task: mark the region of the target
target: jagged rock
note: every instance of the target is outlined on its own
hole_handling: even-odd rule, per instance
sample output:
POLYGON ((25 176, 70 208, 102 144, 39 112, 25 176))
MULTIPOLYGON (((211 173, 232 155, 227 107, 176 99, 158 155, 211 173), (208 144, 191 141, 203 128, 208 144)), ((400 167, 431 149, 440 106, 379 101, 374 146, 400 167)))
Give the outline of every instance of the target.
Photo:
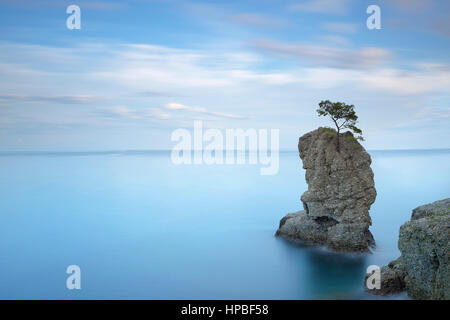
POLYGON ((407 291, 410 296, 417 299, 450 299, 450 198, 413 209, 412 219, 401 226, 398 245, 405 264, 406 273, 405 282, 407 291))
POLYGON ((413 209, 411 220, 401 226, 398 244, 402 256, 381 269, 381 290, 369 290, 369 292, 377 294, 386 294, 395 293, 405 288, 409 296, 416 299, 450 300, 450 198, 449 198, 413 209))
POLYGON ((339 223, 335 220, 326 216, 320 217, 312 217, 307 214, 305 210, 286 215, 280 222, 280 226, 276 234, 292 241, 297 241, 304 244, 321 246, 325 246, 335 251, 346 252, 362 252, 367 251, 368 242, 372 246, 374 243, 372 236, 367 227, 363 224, 359 224, 339 223))
POLYGON ((412 215, 411 220, 415 220, 420 219, 426 217, 435 216, 439 216, 448 215, 450 210, 450 198, 447 198, 447 199, 436 201, 430 204, 420 206, 416 208, 412 211, 412 215))
MULTIPOLYGON (((365 287, 367 291, 373 294, 380 295, 387 295, 396 294, 401 292, 405 290, 405 279, 406 273, 404 263, 401 257, 396 260, 389 263, 389 265, 381 268, 380 277, 380 289, 368 289, 367 286, 365 287)), ((370 275, 368 273, 366 276, 365 283, 370 275)))
POLYGON ((277 235, 308 244, 325 246, 336 251, 351 252, 367 252, 375 243, 369 229, 371 222, 369 210, 376 197, 376 191, 374 185, 373 173, 370 167, 371 159, 369 155, 353 136, 351 132, 347 132, 340 135, 341 151, 337 152, 335 143, 336 131, 326 128, 320 128, 302 136, 299 140, 298 149, 306 172, 305 177, 309 189, 300 197, 305 210, 289 214, 281 220, 277 235))

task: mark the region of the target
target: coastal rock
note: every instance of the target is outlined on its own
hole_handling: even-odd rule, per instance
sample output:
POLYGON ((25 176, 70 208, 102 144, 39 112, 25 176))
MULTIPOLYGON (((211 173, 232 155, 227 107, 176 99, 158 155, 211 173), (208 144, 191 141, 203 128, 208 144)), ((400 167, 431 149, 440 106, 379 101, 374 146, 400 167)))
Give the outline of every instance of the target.
POLYGON ((305 177, 309 189, 300 197, 305 210, 289 214, 281 220, 277 235, 306 244, 324 246, 336 251, 347 252, 366 252, 376 244, 369 229, 371 222, 369 210, 376 197, 376 191, 374 185, 374 176, 370 167, 371 161, 370 156, 349 131, 340 135, 341 151, 337 152, 335 143, 336 131, 328 128, 320 128, 302 136, 299 140, 298 149, 306 172, 305 177))
POLYGON ((450 208, 450 198, 447 198, 447 199, 436 201, 432 203, 420 206, 414 209, 413 208, 411 220, 416 220, 427 217, 436 216, 444 216, 449 214, 450 208))
POLYGON ((450 300, 450 197, 427 205, 421 206, 413 210, 411 220, 401 226, 398 244, 402 256, 381 269, 381 288, 377 290, 370 290, 369 292, 382 295, 396 293, 406 289, 409 296, 416 299, 450 300))
POLYGON ((450 299, 450 198, 419 207, 413 210, 411 221, 407 222, 401 226, 398 245, 405 264, 406 273, 405 282, 407 291, 410 296, 417 299, 450 299))
MULTIPOLYGON (((368 289, 366 285, 366 290, 372 294, 381 295, 388 295, 397 294, 405 290, 405 279, 406 273, 404 263, 401 257, 396 260, 389 263, 389 265, 381 268, 380 277, 380 289, 368 289)), ((370 275, 368 273, 366 276, 365 283, 370 275)))

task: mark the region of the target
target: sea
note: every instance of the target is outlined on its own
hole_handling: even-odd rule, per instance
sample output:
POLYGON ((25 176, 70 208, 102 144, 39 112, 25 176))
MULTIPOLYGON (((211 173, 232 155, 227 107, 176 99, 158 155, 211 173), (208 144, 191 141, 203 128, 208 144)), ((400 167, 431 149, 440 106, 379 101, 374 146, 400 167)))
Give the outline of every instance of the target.
MULTIPOLYGON (((364 292, 364 276, 369 265, 383 266, 400 255, 397 245, 400 226, 409 219, 414 208, 450 196, 450 149, 436 150, 370 150, 378 198, 369 210, 373 223, 371 227, 377 246, 372 254, 335 254, 323 248, 313 248, 291 243, 274 236, 279 221, 285 214, 303 209, 299 196, 307 189, 304 170, 297 151, 280 151, 279 170, 276 175, 260 175, 260 165, 176 165, 171 160, 170 151, 28 152, 0 152, 0 299, 381 299, 364 292), (68 289, 68 266, 79 266, 80 289, 68 289)), ((408 299, 406 293, 382 298, 387 299, 408 299)))

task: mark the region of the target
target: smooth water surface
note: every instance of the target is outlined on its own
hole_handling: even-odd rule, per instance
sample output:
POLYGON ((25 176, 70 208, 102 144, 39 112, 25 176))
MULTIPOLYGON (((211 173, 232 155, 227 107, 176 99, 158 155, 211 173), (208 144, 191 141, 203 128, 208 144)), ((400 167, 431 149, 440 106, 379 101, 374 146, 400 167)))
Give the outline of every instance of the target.
POLYGON ((450 150, 435 151, 371 151, 378 195, 371 211, 373 225, 371 229, 378 247, 372 255, 341 255, 291 244, 274 237, 279 221, 286 213, 301 209, 300 196, 307 188, 298 153, 281 152, 279 174, 271 176, 260 176, 259 165, 173 165, 168 152, 14 153, 0 153, 0 299, 71 299, 75 298, 98 299, 306 299, 372 298, 363 292, 363 280, 366 267, 372 264, 383 265, 398 257, 398 227, 410 218, 411 210, 420 205, 450 196, 450 150), (66 290, 66 267, 73 264, 80 265, 82 274, 82 290, 66 290))

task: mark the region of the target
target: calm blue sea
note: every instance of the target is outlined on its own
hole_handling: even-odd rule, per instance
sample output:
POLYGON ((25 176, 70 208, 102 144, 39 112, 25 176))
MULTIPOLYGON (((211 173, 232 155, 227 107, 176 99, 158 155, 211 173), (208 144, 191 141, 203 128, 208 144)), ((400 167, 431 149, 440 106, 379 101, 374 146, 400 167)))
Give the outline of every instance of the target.
POLYGON ((301 209, 300 196, 307 188, 297 152, 281 152, 279 174, 272 176, 261 176, 256 165, 172 165, 169 152, 13 153, 0 153, 0 299, 79 299, 299 299, 372 298, 363 292, 363 280, 366 267, 372 264, 383 265, 398 257, 397 241, 399 226, 410 218, 411 210, 417 206, 450 196, 450 150, 424 151, 371 151, 378 195, 371 211, 373 225, 371 229, 378 246, 374 254, 361 256, 331 254, 324 250, 301 247, 274 237, 279 221, 287 213, 301 209), (81 267, 81 290, 66 290, 66 267, 73 264, 81 267))

